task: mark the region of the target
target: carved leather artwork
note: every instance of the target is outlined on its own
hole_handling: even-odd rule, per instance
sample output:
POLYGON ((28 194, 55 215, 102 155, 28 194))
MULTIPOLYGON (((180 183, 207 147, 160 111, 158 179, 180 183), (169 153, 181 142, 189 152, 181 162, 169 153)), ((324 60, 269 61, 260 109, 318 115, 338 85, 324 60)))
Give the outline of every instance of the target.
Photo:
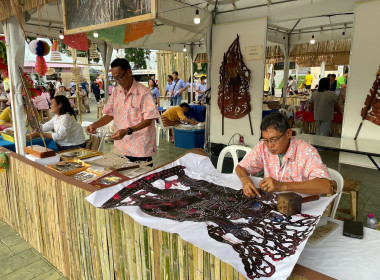
POLYGON ((380 125, 380 88, 379 90, 380 82, 380 69, 377 73, 376 79, 373 84, 372 88, 370 90, 370 94, 366 96, 365 104, 365 108, 364 106, 362 110, 361 113, 362 118, 367 120, 377 125, 380 125))
POLYGON ((217 185, 208 181, 195 179, 185 175, 184 166, 179 165, 151 174, 137 180, 124 188, 103 204, 102 208, 113 208, 123 206, 137 206, 144 212, 152 216, 179 221, 206 222, 209 236, 215 240, 229 245, 239 254, 247 275, 251 279, 272 276, 276 271, 275 264, 287 257, 296 253, 298 247, 312 232, 318 220, 318 216, 300 215, 295 219, 284 215, 277 211, 276 194, 262 194, 266 199, 246 197, 241 190, 237 190, 217 185), (187 187, 187 191, 175 187, 179 185, 187 187), (162 188, 155 187, 158 182, 162 188))
MULTIPOLYGON (((239 39, 239 35, 237 37, 224 55, 223 61, 219 71, 220 77, 220 84, 218 88, 218 106, 223 117, 234 119, 239 119, 250 113, 251 109, 250 102, 249 88, 250 84, 250 74, 251 72, 244 63, 240 48, 239 39)), ((222 134, 224 134, 224 119, 223 122, 222 134)), ((251 121, 250 119, 251 131, 253 135, 251 121)))

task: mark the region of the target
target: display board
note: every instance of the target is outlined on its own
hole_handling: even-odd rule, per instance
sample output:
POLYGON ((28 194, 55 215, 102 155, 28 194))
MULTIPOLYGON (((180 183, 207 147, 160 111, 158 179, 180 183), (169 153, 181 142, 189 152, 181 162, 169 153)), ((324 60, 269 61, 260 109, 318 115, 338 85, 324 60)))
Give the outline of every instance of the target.
POLYGON ((65 34, 72 34, 97 30, 132 23, 139 22, 155 18, 156 16, 156 0, 110 0, 106 1, 100 0, 63 0, 62 2, 64 15, 64 24, 65 34))

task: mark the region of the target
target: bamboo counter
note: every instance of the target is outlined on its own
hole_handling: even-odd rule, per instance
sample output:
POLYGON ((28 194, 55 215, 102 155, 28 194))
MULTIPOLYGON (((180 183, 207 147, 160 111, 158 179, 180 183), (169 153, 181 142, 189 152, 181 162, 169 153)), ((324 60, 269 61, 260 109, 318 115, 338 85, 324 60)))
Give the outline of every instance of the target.
POLYGON ((233 268, 211 254, 181 239, 180 235, 168 233, 143 226, 136 222, 126 214, 118 210, 107 210, 96 208, 84 199, 98 188, 91 185, 83 183, 72 178, 61 174, 29 160, 22 156, 0 147, 0 151, 8 152, 9 161, 9 170, 0 174, 0 217, 8 224, 69 279, 129 279, 133 280, 148 279, 182 279, 210 279, 214 280, 241 279, 246 279, 233 268))

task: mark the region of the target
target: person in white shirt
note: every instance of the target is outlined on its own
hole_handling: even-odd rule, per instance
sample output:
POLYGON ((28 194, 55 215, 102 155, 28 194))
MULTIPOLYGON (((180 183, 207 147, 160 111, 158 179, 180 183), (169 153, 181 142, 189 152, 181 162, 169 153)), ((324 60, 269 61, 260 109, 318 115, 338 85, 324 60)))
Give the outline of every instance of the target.
MULTIPOLYGON (((51 112, 56 114, 51 120, 43 124, 41 128, 44 137, 54 140, 56 144, 59 151, 77 148, 86 148, 85 137, 82 126, 76 121, 73 108, 71 106, 69 101, 67 97, 60 95, 53 98, 51 102, 51 112), (45 133, 45 132, 53 130, 54 128, 55 133, 45 133)), ((38 136, 38 132, 34 131, 32 135, 38 136)))

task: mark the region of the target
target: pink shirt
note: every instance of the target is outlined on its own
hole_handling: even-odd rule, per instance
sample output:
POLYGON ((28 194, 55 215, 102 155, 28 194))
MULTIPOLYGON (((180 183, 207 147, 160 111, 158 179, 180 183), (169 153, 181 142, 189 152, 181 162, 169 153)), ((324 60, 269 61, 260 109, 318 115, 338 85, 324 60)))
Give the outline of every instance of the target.
POLYGON ((36 96, 36 97, 32 99, 32 103, 33 102, 35 107, 39 110, 46 109, 44 110, 49 109, 50 98, 50 94, 46 92, 42 92, 40 96, 36 96))
MULTIPOLYGON (((144 120, 152 119, 156 119, 160 116, 152 96, 149 89, 143 85, 134 80, 128 93, 119 85, 116 86, 113 93, 104 108, 102 113, 114 117, 114 131, 134 126, 144 120)), ((121 140, 115 140, 114 144, 124 155, 136 157, 147 157, 152 156, 156 148, 155 135, 155 123, 153 120, 150 126, 135 132, 131 135, 127 135, 121 140)))
POLYGON ((281 167, 278 155, 271 154, 265 144, 261 143, 257 144, 252 150, 239 164, 239 165, 247 170, 251 174, 255 174, 264 168, 264 177, 271 177, 276 180, 283 182, 300 182, 314 179, 315 178, 325 178, 329 180, 332 180, 327 168, 323 163, 316 149, 308 143, 302 140, 296 139, 292 137, 289 147, 282 161, 282 165, 281 167))

